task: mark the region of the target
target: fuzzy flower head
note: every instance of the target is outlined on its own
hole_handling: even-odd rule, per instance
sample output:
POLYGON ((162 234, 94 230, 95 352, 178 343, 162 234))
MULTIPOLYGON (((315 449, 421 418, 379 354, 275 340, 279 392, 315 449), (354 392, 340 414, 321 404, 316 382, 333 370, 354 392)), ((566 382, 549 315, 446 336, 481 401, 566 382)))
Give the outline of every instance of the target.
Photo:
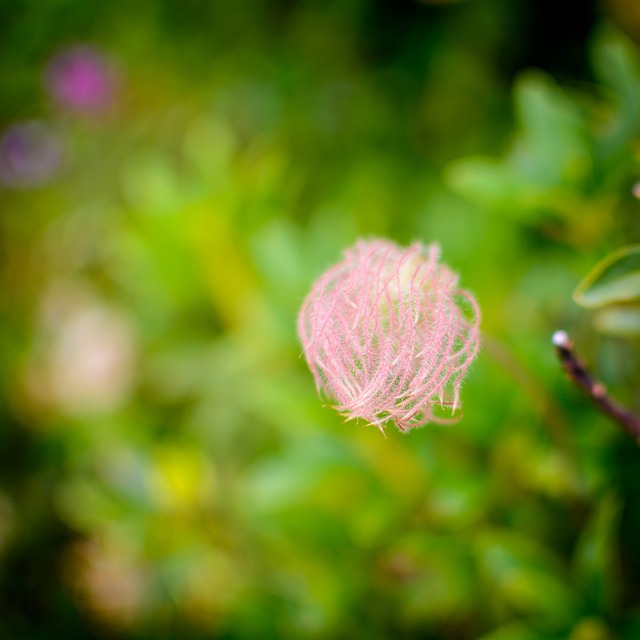
POLYGON ((406 249, 386 240, 359 241, 344 252, 344 259, 319 278, 304 302, 298 320, 298 329, 305 355, 319 391, 335 403, 335 408, 349 420, 361 418, 383 430, 383 424, 390 420, 402 431, 432 422, 447 421, 437 413, 440 407, 450 407, 454 414, 459 407, 459 395, 461 382, 478 350, 479 309, 471 294, 458 288, 458 275, 439 262, 439 247, 434 244, 427 246, 417 243, 406 249))

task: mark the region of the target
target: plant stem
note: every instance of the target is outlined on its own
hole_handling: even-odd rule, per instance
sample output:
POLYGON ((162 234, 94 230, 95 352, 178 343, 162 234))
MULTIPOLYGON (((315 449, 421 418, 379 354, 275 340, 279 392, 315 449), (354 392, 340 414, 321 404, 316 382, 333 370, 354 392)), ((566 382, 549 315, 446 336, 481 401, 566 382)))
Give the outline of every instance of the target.
POLYGON ((570 380, 584 390, 601 412, 613 420, 635 439, 636 443, 640 445, 640 418, 610 397, 604 384, 595 379, 586 366, 575 354, 573 348, 573 342, 565 331, 556 331, 553 335, 552 340, 557 355, 570 380))

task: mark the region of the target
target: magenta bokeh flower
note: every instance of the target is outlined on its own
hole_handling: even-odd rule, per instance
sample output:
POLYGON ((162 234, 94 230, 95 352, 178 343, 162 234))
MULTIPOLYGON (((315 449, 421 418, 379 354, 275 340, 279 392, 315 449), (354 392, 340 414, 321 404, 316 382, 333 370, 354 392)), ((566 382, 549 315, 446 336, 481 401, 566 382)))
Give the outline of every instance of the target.
POLYGON ((115 95, 117 80, 112 64, 99 50, 89 45, 74 45, 54 57, 47 66, 44 77, 45 85, 49 92, 59 105, 69 110, 91 114, 97 114, 106 111, 111 105, 115 95))
POLYGON ((458 409, 461 380, 478 352, 479 312, 477 303, 469 292, 459 289, 457 275, 439 262, 439 247, 434 244, 425 247, 418 242, 405 249, 387 240, 360 241, 345 251, 344 260, 331 268, 315 282, 301 309, 298 321, 298 328, 306 359, 315 378, 317 389, 335 403, 335 408, 349 419, 361 418, 383 430, 384 422, 393 421, 402 432, 431 422, 448 421, 433 411, 439 407, 450 407, 453 413, 458 409))

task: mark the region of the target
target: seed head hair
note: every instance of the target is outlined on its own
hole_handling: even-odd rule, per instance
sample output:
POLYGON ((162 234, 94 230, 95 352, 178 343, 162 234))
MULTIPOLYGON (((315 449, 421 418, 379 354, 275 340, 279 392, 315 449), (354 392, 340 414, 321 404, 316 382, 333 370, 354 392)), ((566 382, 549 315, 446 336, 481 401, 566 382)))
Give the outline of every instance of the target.
POLYGON ((439 262, 439 245, 415 243, 406 249, 386 240, 375 239, 367 241, 361 240, 344 252, 344 259, 318 278, 303 303, 298 320, 298 329, 305 357, 315 380, 318 392, 332 402, 335 408, 348 420, 360 418, 384 431, 385 422, 393 422, 402 432, 433 422, 447 422, 455 419, 442 417, 440 407, 449 407, 454 417, 460 406, 460 385, 478 350, 479 308, 472 294, 458 287, 458 275, 439 262))

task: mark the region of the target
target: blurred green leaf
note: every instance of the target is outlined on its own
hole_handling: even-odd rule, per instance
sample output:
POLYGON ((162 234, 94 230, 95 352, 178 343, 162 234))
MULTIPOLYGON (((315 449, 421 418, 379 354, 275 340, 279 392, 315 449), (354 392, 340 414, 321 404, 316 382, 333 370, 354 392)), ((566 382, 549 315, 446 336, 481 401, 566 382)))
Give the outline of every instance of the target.
POLYGON ((158 215, 174 213, 183 199, 183 188, 175 171, 165 157, 155 153, 133 155, 123 167, 121 177, 122 190, 128 204, 135 210, 148 215, 158 215))
POLYGON ((493 158, 473 157, 455 161, 447 167, 445 176, 449 185, 460 194, 474 201, 491 208, 511 209, 510 214, 516 214, 522 210, 521 204, 524 198, 536 196, 527 184, 502 163, 493 158))
POLYGON ((640 245, 632 245, 617 249, 599 262, 585 277, 577 287, 573 295, 575 302, 585 307, 592 308, 604 306, 611 303, 628 302, 640 299, 640 245))
POLYGON ((199 116, 191 123, 185 133, 183 143, 184 152, 185 156, 202 175, 207 180, 210 187, 224 186, 224 181, 229 179, 229 165, 238 144, 230 124, 221 119, 216 119, 211 117, 199 116))
POLYGON ((476 538, 475 549, 479 566, 491 595, 490 599, 498 605, 506 605, 525 615, 532 616, 538 623, 556 628, 561 627, 573 618, 577 609, 578 601, 573 588, 563 570, 559 561, 546 549, 539 547, 533 540, 510 531, 487 530, 480 533, 476 538))
POLYGON ((573 561, 577 578, 599 612, 606 614, 612 611, 620 582, 620 568, 618 564, 619 529, 622 505, 618 497, 614 493, 610 492, 601 496, 577 544, 573 561))
POLYGON ((502 158, 471 156, 454 161, 445 169, 445 178, 450 187, 465 197, 491 210, 496 210, 518 221, 531 221, 553 214, 565 219, 575 218, 578 211, 582 213, 582 224, 588 216, 583 215, 587 206, 582 200, 580 192, 593 174, 592 135, 580 110, 578 101, 571 98, 548 76, 538 71, 528 71, 519 76, 513 91, 513 98, 518 118, 518 127, 509 148, 502 158))
POLYGON ((630 41, 619 32, 609 27, 601 30, 594 42, 594 67, 600 79, 609 86, 616 96, 611 113, 607 120, 602 143, 604 152, 607 156, 620 150, 630 138, 637 134, 640 126, 637 115, 640 108, 640 60, 637 50, 630 41))
POLYGON ((422 623, 441 623, 449 619, 462 619, 473 611, 474 597, 473 591, 474 585, 473 565, 468 554, 464 553, 461 545, 448 543, 444 537, 424 532, 411 532, 395 542, 386 558, 382 569, 399 597, 399 612, 403 619, 412 626, 422 623))
POLYGON ((628 308, 621 307, 605 309, 598 312, 594 319, 594 324, 597 329, 603 333, 615 336, 624 337, 634 337, 640 335, 640 309, 628 308))
POLYGON ((535 184, 542 186, 562 186, 579 185, 588 177, 592 167, 587 131, 579 111, 573 103, 551 78, 539 72, 527 72, 518 79, 515 89, 515 99, 523 141, 516 146, 513 159, 524 175, 535 184))

